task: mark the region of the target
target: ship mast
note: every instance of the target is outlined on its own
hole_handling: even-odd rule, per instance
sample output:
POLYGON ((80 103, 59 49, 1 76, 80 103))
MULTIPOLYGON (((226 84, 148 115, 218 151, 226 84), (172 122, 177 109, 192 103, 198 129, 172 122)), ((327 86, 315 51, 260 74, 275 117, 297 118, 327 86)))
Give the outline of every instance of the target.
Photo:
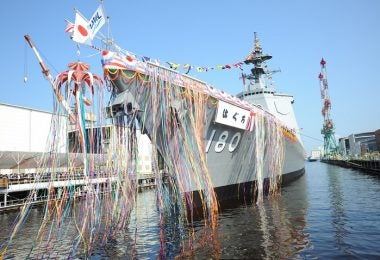
POLYGON ((265 74, 267 74, 262 65, 263 62, 272 58, 272 56, 267 54, 264 54, 262 51, 261 44, 256 32, 254 32, 254 42, 253 49, 244 62, 247 64, 253 64, 253 68, 251 70, 251 74, 247 75, 247 80, 248 78, 251 82, 251 83, 248 88, 248 90, 256 89, 258 88, 262 89, 267 87, 265 84, 263 76, 265 74))
POLYGON ((331 107, 331 102, 328 90, 327 74, 326 69, 326 61, 322 58, 320 62, 321 67, 321 71, 319 75, 320 84, 321 98, 323 102, 322 114, 324 119, 323 126, 320 133, 324 136, 324 157, 328 157, 337 153, 338 152, 338 148, 336 144, 334 126, 333 120, 332 120, 330 115, 331 107))

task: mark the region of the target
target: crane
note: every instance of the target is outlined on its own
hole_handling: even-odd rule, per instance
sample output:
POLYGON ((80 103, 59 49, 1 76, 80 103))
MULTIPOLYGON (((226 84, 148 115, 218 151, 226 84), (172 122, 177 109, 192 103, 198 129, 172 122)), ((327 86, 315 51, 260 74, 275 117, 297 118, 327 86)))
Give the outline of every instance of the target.
POLYGON ((320 62, 321 67, 321 71, 318 77, 320 82, 320 88, 322 103, 322 115, 324 120, 322 130, 321 128, 321 133, 324 137, 324 157, 326 158, 337 154, 339 149, 336 143, 335 134, 335 129, 333 121, 330 114, 331 110, 331 102, 328 89, 329 89, 328 85, 327 76, 326 65, 326 61, 322 58, 320 62))

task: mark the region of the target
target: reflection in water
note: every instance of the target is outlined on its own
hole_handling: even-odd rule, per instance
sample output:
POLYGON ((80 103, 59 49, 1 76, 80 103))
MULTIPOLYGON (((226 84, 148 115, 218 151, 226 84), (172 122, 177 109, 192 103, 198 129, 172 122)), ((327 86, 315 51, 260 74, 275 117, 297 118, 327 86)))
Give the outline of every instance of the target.
POLYGON ((268 220, 268 218, 265 207, 264 206, 262 201, 261 203, 257 204, 258 208, 259 208, 258 212, 259 214, 259 218, 258 220, 260 224, 260 227, 259 227, 262 232, 262 241, 261 245, 264 252, 265 256, 269 256, 270 255, 270 251, 269 248, 272 243, 271 244, 271 239, 269 231, 268 220))
POLYGON ((308 259, 313 258, 340 258, 344 259, 351 258, 379 259, 380 255, 380 251, 377 243, 375 241, 380 241, 380 213, 378 209, 380 208, 380 200, 378 200, 380 192, 380 178, 376 176, 372 176, 362 172, 322 163, 306 163, 309 207, 307 215, 307 225, 305 228, 305 233, 309 234, 310 244, 297 255, 308 259))
POLYGON ((342 179, 340 168, 334 167, 328 167, 328 174, 327 172, 328 180, 329 196, 330 198, 332 218, 331 221, 332 226, 335 233, 334 237, 335 239, 335 246, 346 253, 350 253, 349 246, 345 243, 345 239, 349 232, 346 228, 346 223, 347 221, 344 206, 345 199, 344 197, 343 188, 341 182, 341 177, 342 179))
MULTIPOLYGON (((156 204, 156 195, 154 190, 138 193, 136 208, 132 211, 129 224, 126 229, 118 232, 104 245, 97 245, 92 257, 97 258, 139 258, 148 259, 160 257, 170 259, 177 256, 188 257, 236 258, 287 258, 293 256, 308 244, 308 237, 303 232, 306 222, 305 218, 308 205, 305 188, 305 177, 282 189, 282 196, 266 199, 259 205, 242 206, 225 209, 220 216, 219 226, 214 233, 204 229, 204 224, 202 220, 195 221, 191 226, 183 227, 175 224, 175 217, 171 216, 160 217, 160 212, 156 204), (165 225, 161 225, 160 219, 165 219, 165 225)), ((9 249, 7 256, 19 258, 27 257, 40 258, 51 258, 66 255, 71 245, 70 234, 75 231, 74 225, 68 219, 65 239, 53 245, 43 245, 53 250, 43 250, 47 248, 34 248, 32 253, 28 251, 31 247, 43 216, 42 208, 36 208, 31 211, 31 216, 25 224, 25 227, 9 249), (46 251, 53 252, 49 255, 43 255, 46 251)), ((12 212, 0 215, 2 225, 10 226, 17 212, 12 212)), ((3 241, 6 235, 3 229, 0 233, 0 240, 3 241)), ((75 257, 85 257, 78 248, 75 257)))
MULTIPOLYGON (((242 206, 237 208, 225 209, 220 216, 219 225, 217 230, 221 249, 220 257, 225 259, 238 258, 250 259, 255 258, 263 259, 270 258, 290 258, 294 256, 309 244, 309 236, 303 232, 306 225, 306 216, 308 208, 308 203, 306 190, 305 175, 300 179, 288 186, 283 188, 282 195, 273 198, 265 199, 262 204, 249 206, 242 206)), ((217 258, 209 252, 213 251, 210 245, 194 253, 196 257, 202 258, 217 258)))
MULTIPOLYGON (((161 258, 172 259, 176 257, 203 259, 209 258, 216 259, 257 259, 320 258, 324 259, 341 258, 345 259, 354 257, 369 259, 380 259, 380 252, 377 241, 380 241, 380 177, 369 176, 363 173, 320 163, 306 163, 306 174, 296 181, 283 188, 280 196, 264 199, 262 204, 224 208, 219 218, 219 224, 214 233, 204 229, 204 222, 198 219, 190 226, 176 225, 175 211, 162 216, 157 205, 156 194, 154 190, 139 193, 136 202, 137 207, 131 212, 130 221, 124 230, 118 230, 106 244, 96 246, 91 259, 154 259, 161 258)), ((63 239, 53 244, 41 243, 30 252, 43 217, 43 208, 33 208, 20 233, 14 240, 6 258, 22 259, 28 256, 35 259, 59 258, 70 250, 72 243, 71 235, 75 233, 76 228, 70 216, 66 218, 63 239), (43 253, 50 252, 49 256, 43 253)), ((4 242, 8 231, 13 222, 18 212, 0 213, 0 242, 4 242)), ((86 258, 79 247, 73 258, 86 258)), ((44 239, 55 234, 47 226, 44 239)))

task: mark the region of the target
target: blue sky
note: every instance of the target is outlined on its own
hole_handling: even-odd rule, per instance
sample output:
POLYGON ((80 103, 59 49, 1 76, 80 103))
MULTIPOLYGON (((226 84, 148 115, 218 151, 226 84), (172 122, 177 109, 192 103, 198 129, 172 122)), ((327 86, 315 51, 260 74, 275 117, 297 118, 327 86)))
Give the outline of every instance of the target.
MULTIPOLYGON (((110 26, 113 37, 120 46, 137 54, 166 61, 203 66, 211 66, 229 64, 243 60, 251 50, 254 31, 258 32, 264 51, 274 56, 268 63, 270 69, 281 69, 281 73, 273 75, 277 91, 293 94, 295 98, 295 110, 307 152, 323 143, 307 136, 322 140, 320 132, 322 121, 318 75, 320 71, 319 61, 322 57, 326 60, 332 107, 331 115, 335 123, 337 136, 346 136, 354 132, 373 131, 380 128, 380 86, 379 82, 380 40, 380 0, 321 0, 317 1, 297 0, 271 0, 203 1, 199 0, 185 1, 115 1, 105 0, 105 11, 110 17, 110 26)), ((25 47, 24 34, 29 34, 40 51, 54 76, 65 70, 68 63, 78 59, 76 45, 64 34, 65 24, 64 19, 75 20, 74 7, 78 9, 89 19, 100 2, 87 0, 43 1, 12 0, 3 2, 0 11, 0 33, 3 60, 0 64, 0 102, 43 110, 52 111, 52 92, 49 84, 43 77, 35 57, 29 48, 25 47), (22 81, 26 70, 28 75, 27 85, 22 81)), ((241 91, 240 71, 236 69, 197 73, 193 70, 190 74, 234 95, 241 91)), ((80 50, 80 59, 90 64, 93 72, 101 75, 100 56, 96 51, 82 46, 80 50)), ((107 32, 103 26, 102 33, 107 32)))

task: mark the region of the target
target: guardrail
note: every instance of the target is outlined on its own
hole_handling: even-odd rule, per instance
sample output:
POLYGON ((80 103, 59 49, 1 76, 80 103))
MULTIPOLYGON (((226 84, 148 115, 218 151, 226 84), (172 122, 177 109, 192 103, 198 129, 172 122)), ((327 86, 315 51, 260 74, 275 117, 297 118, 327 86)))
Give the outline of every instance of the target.
MULTIPOLYGON (((2 182, 0 183, 6 183, 8 186, 4 188, 9 188, 10 185, 26 184, 38 182, 62 181, 77 180, 83 180, 86 176, 83 175, 79 176, 78 174, 77 178, 67 178, 70 176, 65 176, 57 178, 51 178, 48 176, 40 177, 39 179, 27 178, 1 178, 2 182)), ((43 203, 49 200, 47 196, 39 196, 35 198, 31 198, 26 195, 26 198, 14 199, 3 199, 0 203, 0 211, 20 207, 27 203, 36 204, 43 203)), ((146 189, 150 189, 156 186, 155 178, 155 174, 143 174, 138 176, 137 185, 138 191, 140 192, 146 189)), ((76 191, 75 192, 75 197, 81 197, 85 196, 88 192, 92 193, 92 190, 87 190, 81 189, 76 191)), ((50 200, 59 200, 60 196, 56 195, 58 196, 50 197, 50 200)), ((111 177, 111 176, 100 175, 95 178, 102 178, 111 177)), ((102 194, 108 192, 107 189, 99 192, 102 194)), ((4 194, 4 196, 9 196, 9 194, 4 194)))
MULTIPOLYGON (((60 181, 79 180, 83 180, 87 178, 88 177, 82 174, 76 174, 72 175, 66 174, 64 175, 59 175, 51 176, 43 175, 45 176, 35 175, 31 175, 26 177, 22 176, 18 177, 14 176, 10 177, 0 177, 0 188, 8 188, 10 184, 11 185, 25 184, 29 184, 37 182, 43 182, 60 181)), ((103 174, 95 174, 91 179, 96 178, 100 178, 115 177, 109 175, 103 174)))
MULTIPOLYGON (((18 199, 13 199, 5 201, 0 201, 0 211, 10 209, 21 207, 26 203, 35 204, 41 204, 46 202, 50 200, 50 201, 59 200, 62 198, 58 195, 54 196, 50 196, 50 199, 48 196, 44 195, 45 196, 37 196, 35 199, 31 197, 22 198, 18 199)), ((93 193, 90 191, 80 190, 82 191, 75 191, 75 197, 78 198, 84 197, 87 193, 93 193)), ((103 194, 107 192, 108 191, 103 191, 98 194, 103 194)))
MULTIPOLYGON (((87 179, 87 176, 80 174, 61 174, 53 176, 43 175, 45 176, 37 175, 30 175, 26 177, 22 176, 23 177, 16 176, 8 177, 0 177, 0 188, 7 188, 11 185, 25 184, 29 184, 37 182, 63 181, 82 180, 87 179)), ((155 178, 155 174, 138 174, 137 177, 139 180, 144 179, 151 179, 155 178)), ((94 174, 90 179, 102 178, 113 177, 117 176, 116 174, 111 176, 103 173, 98 174, 94 174)))

